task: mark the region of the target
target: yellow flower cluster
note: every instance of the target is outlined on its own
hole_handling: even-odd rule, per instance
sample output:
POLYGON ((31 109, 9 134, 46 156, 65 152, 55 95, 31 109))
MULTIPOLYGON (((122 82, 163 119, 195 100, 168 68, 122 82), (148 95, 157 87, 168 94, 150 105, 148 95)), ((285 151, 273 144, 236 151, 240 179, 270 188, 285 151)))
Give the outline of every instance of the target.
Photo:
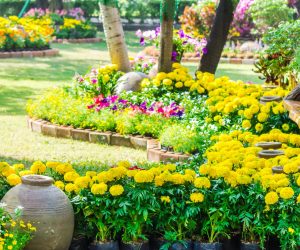
POLYGON ((35 19, 30 17, 19 18, 15 16, 11 16, 7 18, 0 17, 0 48, 6 48, 6 43, 13 42, 19 48, 24 48, 27 46, 34 47, 34 45, 44 46, 48 45, 54 30, 51 25, 51 21, 49 17, 44 17, 39 19, 35 19))
MULTIPOLYGON (((142 87, 154 86, 159 87, 165 87, 171 89, 187 90, 192 91, 190 92, 196 91, 200 94, 204 93, 205 89, 201 86, 199 81, 194 80, 192 76, 188 73, 188 69, 184 67, 178 63, 175 63, 171 66, 173 67, 173 71, 169 73, 159 72, 154 78, 150 80, 145 78, 142 82, 142 87)), ((214 76, 208 73, 204 73, 203 76, 206 79, 214 79, 214 76)))
POLYGON ((273 130, 269 133, 258 136, 254 135, 249 132, 234 131, 230 134, 224 134, 217 136, 213 136, 212 139, 217 141, 216 144, 209 148, 206 153, 208 161, 200 167, 199 172, 204 175, 210 178, 223 178, 227 183, 233 187, 240 185, 246 185, 254 183, 259 183, 265 190, 269 191, 265 197, 265 201, 267 205, 271 205, 277 203, 279 198, 286 199, 294 198, 295 194, 290 179, 294 179, 296 184, 300 186, 299 168, 300 162, 300 148, 290 147, 293 145, 298 146, 300 141, 300 135, 288 134, 283 133, 279 130, 273 130), (282 148, 285 154, 269 159, 259 158, 257 153, 263 149, 255 146, 257 143, 264 141, 278 141, 283 143, 282 148), (276 166, 283 166, 283 173, 279 174, 273 174, 272 168, 276 166), (243 145, 249 145, 247 148, 243 145))

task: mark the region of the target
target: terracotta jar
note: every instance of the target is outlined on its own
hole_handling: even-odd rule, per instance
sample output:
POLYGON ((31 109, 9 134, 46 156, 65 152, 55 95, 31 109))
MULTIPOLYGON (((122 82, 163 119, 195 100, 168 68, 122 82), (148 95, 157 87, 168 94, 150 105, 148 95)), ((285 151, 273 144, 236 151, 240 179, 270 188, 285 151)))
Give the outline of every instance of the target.
POLYGON ((284 155, 284 151, 280 150, 262 150, 258 152, 258 157, 267 159, 276 157, 282 155, 284 155))
POLYGON ((266 104, 268 102, 279 102, 283 99, 279 96, 262 96, 260 99, 260 103, 262 104, 266 104))
POLYGON ((34 225, 37 229, 34 237, 26 247, 25 250, 66 250, 69 248, 72 238, 74 227, 74 214, 72 206, 67 196, 59 189, 53 185, 53 179, 47 176, 35 175, 22 176, 22 183, 14 187, 7 192, 2 201, 8 205, 5 208, 9 213, 13 214, 16 207, 21 206, 23 209, 21 219, 34 225))
POLYGON ((264 150, 269 149, 278 149, 282 147, 282 143, 280 142, 276 142, 270 141, 272 142, 259 142, 256 144, 255 145, 256 147, 260 147, 264 149, 264 150))

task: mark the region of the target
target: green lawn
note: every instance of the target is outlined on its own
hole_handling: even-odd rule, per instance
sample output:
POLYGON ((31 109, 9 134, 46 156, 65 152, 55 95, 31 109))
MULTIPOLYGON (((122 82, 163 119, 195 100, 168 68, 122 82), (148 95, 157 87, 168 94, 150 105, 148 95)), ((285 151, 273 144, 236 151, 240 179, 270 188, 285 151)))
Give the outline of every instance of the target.
MULTIPOLYGON (((33 98, 50 87, 59 86, 70 83, 75 72, 84 73, 91 67, 104 64, 109 62, 109 56, 106 50, 105 42, 94 44, 54 44, 53 47, 60 49, 60 56, 52 58, 31 58, 9 59, 0 59, 0 160, 24 160, 28 161, 37 160, 46 160, 69 161, 81 165, 88 162, 94 165, 100 162, 114 162, 124 159, 129 159, 132 161, 142 161, 146 160, 146 152, 120 147, 112 147, 76 141, 45 137, 41 135, 30 132, 26 127, 25 110, 26 100, 33 98)), ((247 81, 259 82, 256 74, 252 72, 251 66, 245 65, 237 65, 221 64, 216 75, 227 75, 236 80, 239 79, 247 81)), ((127 33, 128 46, 130 51, 130 55, 134 56, 140 49, 138 42, 135 38, 133 32, 127 33)), ((185 64, 193 71, 196 69, 196 64, 185 64)))

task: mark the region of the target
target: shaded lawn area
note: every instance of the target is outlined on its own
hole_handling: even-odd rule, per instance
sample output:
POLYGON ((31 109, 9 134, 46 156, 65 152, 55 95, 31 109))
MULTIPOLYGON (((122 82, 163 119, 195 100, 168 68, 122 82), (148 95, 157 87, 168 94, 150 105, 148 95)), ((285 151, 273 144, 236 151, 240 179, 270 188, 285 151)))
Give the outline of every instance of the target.
MULTIPOLYGON (((109 56, 104 42, 93 44, 53 44, 52 47, 60 49, 60 56, 51 58, 30 58, 8 59, 0 59, 0 160, 7 160, 11 161, 22 160, 30 161, 39 159, 46 160, 69 161, 81 165, 85 164, 96 165, 100 162, 107 162, 114 163, 120 160, 129 159, 134 162, 146 160, 146 152, 137 150, 119 147, 112 147, 76 141, 46 137, 31 132, 27 129, 25 115, 26 115, 25 108, 27 100, 34 97, 49 88, 55 86, 62 86, 70 83, 75 73, 84 74, 91 67, 109 63, 109 56)), ((226 75, 235 80, 241 79, 247 81, 259 82, 256 74, 251 71, 252 66, 246 65, 238 65, 220 64, 217 75, 226 75)), ((127 36, 130 55, 133 56, 141 49, 133 33, 129 32, 127 36)), ((193 72, 196 68, 196 64, 186 64, 193 72)))

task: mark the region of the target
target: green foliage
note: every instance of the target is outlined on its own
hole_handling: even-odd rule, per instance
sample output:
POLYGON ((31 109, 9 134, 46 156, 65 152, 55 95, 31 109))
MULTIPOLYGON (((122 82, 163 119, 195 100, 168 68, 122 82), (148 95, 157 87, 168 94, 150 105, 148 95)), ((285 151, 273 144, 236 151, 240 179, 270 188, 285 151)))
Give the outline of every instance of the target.
POLYGON ((290 80, 290 75, 293 75, 294 78, 298 78, 297 77, 299 66, 297 62, 296 53, 300 45, 300 20, 290 22, 282 23, 277 27, 270 30, 264 35, 263 40, 267 47, 265 51, 266 56, 262 56, 256 64, 256 72, 263 74, 267 82, 277 83, 281 85, 286 86, 290 80))
POLYGON ((249 10, 256 28, 261 34, 263 34, 271 27, 277 28, 278 26, 281 22, 290 21, 293 19, 294 9, 288 7, 287 2, 286 0, 267 0, 269 1, 261 0, 255 0, 253 4, 251 6, 249 10))

